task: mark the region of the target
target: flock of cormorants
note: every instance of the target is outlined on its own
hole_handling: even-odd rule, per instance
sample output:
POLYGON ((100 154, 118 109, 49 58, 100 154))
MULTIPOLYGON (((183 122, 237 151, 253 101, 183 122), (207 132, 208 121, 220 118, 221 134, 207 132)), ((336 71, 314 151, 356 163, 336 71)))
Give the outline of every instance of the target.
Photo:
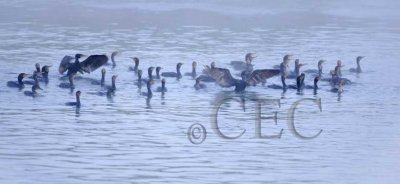
MULTIPOLYGON (((295 59, 295 67, 294 71, 290 71, 289 66, 289 61, 292 60, 292 55, 285 55, 280 65, 276 65, 273 69, 254 69, 252 62, 257 56, 253 53, 247 53, 245 56, 245 61, 231 61, 230 64, 235 71, 240 71, 240 75, 241 79, 234 78, 228 69, 216 67, 213 61, 210 65, 206 65, 201 74, 197 74, 197 62, 192 62, 192 71, 184 74, 184 76, 188 76, 195 80, 194 88, 198 91, 207 87, 203 82, 214 82, 223 88, 234 87, 234 91, 239 93, 244 91, 247 86, 255 86, 259 84, 265 85, 268 79, 276 76, 280 76, 282 85, 273 84, 266 87, 277 89, 282 89, 285 93, 287 89, 295 89, 299 94, 305 89, 313 89, 316 95, 319 81, 325 81, 330 83, 332 92, 342 93, 344 85, 352 83, 351 81, 342 77, 342 63, 339 59, 335 68, 330 71, 329 75, 324 75, 323 70, 324 59, 318 62, 318 68, 314 70, 306 70, 301 73, 301 67, 305 65, 300 63, 299 59, 295 59), (306 72, 314 77, 314 85, 306 85, 304 81, 306 72), (286 79, 296 79, 296 85, 286 85, 286 79)), ((67 73, 59 79, 68 79, 68 83, 60 83, 59 88, 75 89, 75 83, 77 73, 90 73, 103 66, 108 64, 109 59, 107 55, 91 55, 81 62, 80 59, 85 56, 77 53, 74 57, 66 55, 61 61, 59 67, 59 72, 62 76, 66 71, 67 73)), ((148 78, 142 78, 143 72, 139 67, 139 59, 136 57, 131 57, 134 62, 134 66, 128 68, 138 76, 134 84, 140 88, 145 84, 148 92, 142 92, 142 95, 151 98, 153 94, 151 87, 156 80, 161 80, 161 86, 156 89, 157 92, 165 93, 167 91, 165 78, 170 77, 178 79, 182 78, 181 68, 183 63, 176 63, 176 72, 162 72, 160 75, 161 67, 148 67, 147 72, 148 78), (156 74, 152 75, 155 68, 156 74)), ((51 66, 46 65, 41 68, 39 63, 35 63, 35 70, 31 76, 25 73, 18 74, 17 81, 8 81, 6 86, 22 89, 27 85, 32 85, 31 91, 23 91, 26 96, 36 97, 40 96, 37 90, 43 90, 40 86, 40 82, 48 83, 49 79, 48 74, 51 66), (22 80, 29 77, 34 80, 22 80)), ((105 79, 106 69, 102 68, 100 81, 93 80, 91 84, 102 86, 105 90, 97 95, 104 95, 110 97, 115 95, 117 74, 112 76, 112 82, 111 86, 105 86, 105 79)), ((363 56, 358 56, 356 59, 357 68, 350 68, 350 72, 358 73, 362 73, 360 62, 363 56)), ((81 91, 76 91, 76 101, 67 103, 65 105, 80 107, 80 99, 81 91)), ((116 66, 115 58, 119 52, 113 52, 111 56, 112 67, 116 66)))

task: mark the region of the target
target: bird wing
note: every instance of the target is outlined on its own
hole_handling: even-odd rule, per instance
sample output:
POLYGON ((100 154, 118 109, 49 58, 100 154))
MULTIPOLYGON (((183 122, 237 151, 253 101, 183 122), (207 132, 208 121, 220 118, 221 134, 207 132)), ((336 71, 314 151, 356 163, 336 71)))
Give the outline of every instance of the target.
POLYGON ((67 71, 67 70, 71 64, 71 62, 70 61, 74 59, 74 57, 66 55, 67 56, 64 56, 60 63, 59 68, 59 73, 62 74, 67 71))
POLYGON ((108 59, 109 58, 105 55, 92 55, 87 58, 87 59, 80 63, 81 69, 86 72, 89 73, 96 70, 97 69, 103 65, 107 63, 108 59))
POLYGON ((279 69, 262 69, 258 70, 254 70, 247 79, 247 81, 246 82, 252 85, 255 85, 259 83, 263 82, 268 79, 277 75, 279 75, 280 71, 279 69))
POLYGON ((232 76, 229 70, 228 69, 220 68, 215 68, 211 70, 210 75, 210 76, 216 80, 216 83, 222 87, 230 87, 235 85, 235 80, 232 76))

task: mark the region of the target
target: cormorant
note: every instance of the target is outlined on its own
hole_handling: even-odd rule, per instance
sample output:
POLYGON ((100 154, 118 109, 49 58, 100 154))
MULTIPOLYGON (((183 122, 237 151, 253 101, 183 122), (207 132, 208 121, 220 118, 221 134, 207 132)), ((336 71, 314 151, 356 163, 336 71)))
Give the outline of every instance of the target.
POLYGON ((245 56, 245 62, 241 61, 232 61, 231 60, 230 65, 232 65, 234 70, 247 71, 252 71, 253 69, 253 67, 252 62, 255 57, 256 59, 256 57, 255 53, 247 53, 245 56))
POLYGON ((43 90, 39 87, 41 86, 35 85, 32 86, 32 91, 24 91, 24 95, 32 97, 38 97, 39 95, 37 92, 37 90, 43 90))
POLYGON ((207 86, 205 84, 201 83, 201 78, 196 78, 196 82, 194 86, 195 89, 198 90, 207 88, 207 86))
POLYGON ((29 76, 28 74, 24 73, 20 73, 17 78, 17 81, 8 81, 7 84, 8 87, 19 88, 21 89, 24 88, 24 84, 23 79, 29 76))
POLYGON ((81 91, 77 91, 76 94, 76 102, 67 102, 66 105, 69 106, 76 106, 77 108, 81 107, 80 97, 81 93, 81 91))
POLYGON ((351 67, 350 72, 357 73, 362 73, 362 70, 360 64, 361 59, 365 58, 363 57, 365 56, 358 56, 356 59, 357 67, 356 68, 352 68, 351 67))
POLYGON ((192 63, 192 72, 185 73, 185 76, 190 76, 193 78, 191 79, 195 79, 197 77, 196 66, 197 68, 197 63, 198 62, 194 61, 192 63))
POLYGON ((130 59, 133 59, 135 64, 134 67, 130 67, 130 70, 136 72, 138 72, 139 60, 137 57, 133 57, 130 59))
POLYGON ((101 78, 100 82, 96 80, 91 82, 93 83, 91 84, 97 85, 101 85, 103 87, 105 83, 105 78, 106 70, 103 68, 101 71, 101 78))
POLYGON ((157 87, 156 92, 167 92, 167 88, 165 87, 165 83, 166 83, 165 79, 162 79, 161 82, 161 84, 162 82, 161 87, 157 87))
POLYGON ((176 72, 163 72, 161 75, 161 76, 166 77, 176 77, 178 79, 182 78, 182 76, 180 70, 180 69, 183 64, 184 63, 177 63, 176 70, 176 72))
POLYGON ((163 67, 157 66, 156 69, 156 79, 160 79, 161 78, 160 75, 160 71, 162 68, 163 67))
POLYGON ((152 95, 151 85, 155 82, 152 80, 148 80, 146 84, 147 88, 147 92, 142 92, 141 95, 148 97, 146 98, 151 98, 153 94, 152 95))
POLYGON ((108 59, 109 58, 105 55, 92 55, 82 62, 79 62, 79 59, 85 55, 80 54, 76 54, 75 57, 75 62, 70 64, 71 58, 70 56, 65 56, 62 60, 60 64, 59 69, 60 74, 62 74, 66 71, 68 70, 67 75, 73 75, 79 72, 83 74, 83 72, 89 73, 96 70, 98 68, 107 63, 108 59))

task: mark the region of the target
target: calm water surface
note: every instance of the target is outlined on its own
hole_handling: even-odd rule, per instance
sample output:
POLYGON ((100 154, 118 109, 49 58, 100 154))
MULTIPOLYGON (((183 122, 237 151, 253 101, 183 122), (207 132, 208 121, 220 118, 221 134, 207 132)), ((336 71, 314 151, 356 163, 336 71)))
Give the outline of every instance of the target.
MULTIPOLYGON (((356 1, 351 3, 345 1, 329 2, 310 1, 305 4, 299 1, 284 1, 278 5, 271 1, 252 1, 247 4, 240 1, 173 1, 169 2, 149 1, 87 1, 83 2, 33 1, 1 2, 0 35, 0 131, 0 182, 5 183, 151 183, 155 182, 184 183, 194 182, 209 183, 395 183, 399 181, 400 161, 399 106, 400 98, 399 67, 400 29, 397 10, 400 6, 397 1, 375 2, 356 1), (206 90, 194 91, 194 81, 187 76, 180 80, 167 78, 168 92, 163 96, 156 92, 150 101, 140 95, 140 91, 134 84, 135 74, 127 69, 134 64, 129 57, 139 57, 143 71, 150 66, 163 66, 162 71, 174 71, 176 62, 183 62, 182 72, 191 72, 191 61, 197 61, 199 69, 215 60, 218 66, 228 68, 231 60, 243 60, 246 52, 256 52, 258 57, 254 60, 255 68, 270 68, 281 62, 283 55, 290 53, 307 65, 303 69, 315 69, 319 59, 326 59, 325 72, 333 69, 338 59, 344 62, 343 74, 353 82, 341 96, 331 92, 327 82, 321 82, 318 95, 307 89, 302 96, 290 90, 285 93, 262 86, 249 87, 243 97, 250 99, 265 99, 280 100, 281 106, 274 104, 261 106, 262 116, 269 117, 277 112, 277 125, 270 119, 262 119, 262 135, 276 135, 283 129, 281 139, 256 139, 255 132, 256 101, 246 100, 244 112, 239 102, 231 101, 222 105, 218 117, 220 131, 229 136, 236 136, 245 129, 243 136, 234 140, 223 139, 214 132, 211 125, 214 110, 219 101, 227 98, 240 99, 231 89, 223 89, 209 82, 206 90), (59 88, 58 64, 64 55, 110 53, 115 50, 122 51, 116 58, 117 67, 106 66, 106 83, 110 84, 111 74, 118 74, 116 96, 110 99, 92 94, 102 90, 87 80, 77 80, 76 89, 82 91, 82 107, 79 111, 63 104, 75 100, 74 92, 59 88), (52 65, 49 84, 42 83, 42 97, 32 99, 24 95, 23 91, 30 90, 29 86, 21 91, 6 86, 6 81, 15 80, 19 72, 32 73, 37 62, 43 65, 52 65), (303 98, 321 99, 322 113, 313 102, 305 102, 298 106, 295 116, 296 129, 306 136, 312 136, 322 129, 320 136, 311 140, 298 139, 288 128, 288 111, 295 102, 303 98), (203 144, 192 144, 187 136, 188 128, 195 123, 202 124, 207 131, 207 136, 203 144), (358 76, 347 71, 355 65, 355 58, 359 55, 366 56, 362 62, 363 73, 358 76)), ((101 70, 97 70, 84 78, 99 79, 101 70)), ((272 78, 269 83, 280 84, 278 78, 272 78)), ((312 77, 308 76, 306 82, 312 84, 312 77)), ((152 88, 161 86, 158 80, 152 88)))

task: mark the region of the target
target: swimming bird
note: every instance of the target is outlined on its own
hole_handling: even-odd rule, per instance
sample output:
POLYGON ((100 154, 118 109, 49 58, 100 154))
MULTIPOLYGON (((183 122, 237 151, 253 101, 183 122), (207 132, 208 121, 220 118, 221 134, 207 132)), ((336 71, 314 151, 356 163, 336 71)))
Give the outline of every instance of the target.
POLYGON ((307 64, 304 64, 300 63, 300 61, 301 60, 297 59, 295 61, 295 68, 294 72, 289 74, 288 78, 291 79, 295 79, 300 75, 300 71, 301 67, 302 67, 307 64))
POLYGON ((37 92, 37 90, 43 90, 39 87, 41 86, 35 85, 32 86, 32 91, 24 91, 24 95, 32 97, 38 97, 39 95, 37 92))
POLYGON ((24 88, 24 84, 23 79, 29 76, 28 74, 24 73, 20 73, 17 78, 17 81, 8 81, 7 84, 8 87, 19 88, 21 89, 24 88))
POLYGON ((248 86, 255 86, 259 83, 262 83, 262 85, 265 85, 267 79, 268 79, 277 75, 279 75, 280 71, 281 70, 275 69, 257 69, 250 73, 247 71, 243 71, 241 74, 242 80, 246 82, 248 86))
POLYGON ((197 63, 198 62, 194 61, 192 63, 192 72, 189 72, 185 73, 185 76, 191 76, 193 80, 194 79, 197 77, 196 66, 197 68, 197 63))
POLYGON ((144 85, 146 83, 144 79, 142 79, 142 70, 138 70, 137 77, 138 75, 137 81, 135 83, 140 89, 143 83, 144 85))
POLYGON ((245 81, 233 78, 229 70, 224 68, 219 68, 215 67, 211 68, 207 66, 206 65, 205 69, 209 76, 213 78, 219 86, 220 86, 225 88, 234 86, 235 88, 235 92, 240 92, 244 91, 247 85, 247 84, 245 81))
POLYGON ((108 59, 109 58, 105 55, 92 55, 88 57, 88 58, 81 62, 79 60, 80 58, 84 56, 85 55, 80 54, 76 54, 75 57, 75 62, 73 63, 69 62, 72 60, 70 56, 65 56, 62 60, 59 67, 59 73, 62 74, 68 70, 67 75, 73 75, 79 72, 83 74, 83 72, 89 73, 96 70, 98 68, 107 63, 108 59))
POLYGON ((59 87, 62 88, 74 89, 75 87, 74 81, 75 75, 73 74, 69 75, 68 76, 69 83, 61 83, 60 82, 59 87))
POLYGON ((177 63, 176 68, 176 72, 163 72, 161 75, 161 76, 166 77, 176 77, 178 79, 182 78, 182 76, 180 70, 180 69, 183 64, 184 63, 177 63))
POLYGON ((131 57, 131 60, 132 58, 135 64, 134 67, 130 67, 130 70, 135 72, 135 74, 138 70, 139 62, 139 58, 135 57, 131 57))
POLYGON ((42 67, 41 72, 44 82, 48 83, 49 79, 48 76, 51 65, 46 65, 42 67))
POLYGON ((252 60, 253 61, 256 57, 255 53, 247 53, 245 56, 245 61, 232 61, 231 60, 230 65, 232 65, 234 70, 237 70, 244 71, 242 70, 251 71, 253 70, 252 60))
POLYGON ((148 80, 146 84, 147 88, 147 92, 142 92, 141 94, 142 96, 146 96, 147 98, 151 98, 153 94, 151 89, 151 85, 155 82, 152 80, 148 80))
POLYGON ((167 88, 165 87, 165 83, 166 83, 165 79, 162 79, 161 82, 161 84, 162 82, 161 87, 157 87, 156 92, 167 92, 167 88))
POLYGON ((356 59, 357 67, 356 68, 352 68, 351 67, 350 72, 357 73, 362 73, 362 68, 361 70, 360 61, 365 57, 363 56, 358 56, 356 59))
POLYGON ((116 88, 117 90, 116 85, 116 81, 117 75, 114 75, 111 77, 112 85, 107 87, 107 96, 114 96, 115 94, 116 88))
POLYGON ((208 88, 207 87, 205 84, 201 83, 201 78, 196 78, 196 83, 195 81, 194 88, 197 90, 208 88))
POLYGON ((156 69, 156 79, 160 79, 161 78, 160 75, 160 71, 162 68, 163 67, 157 66, 156 69))
POLYGON ((341 77, 342 75, 341 69, 343 66, 341 60, 339 60, 338 59, 337 64, 334 70, 336 76, 341 77))
POLYGON ((325 60, 320 60, 318 61, 318 65, 317 69, 318 68, 317 70, 313 69, 306 70, 303 72, 307 73, 312 74, 317 74, 317 76, 322 77, 323 71, 323 64, 327 61, 325 60))
POLYGON ((113 51, 115 52, 112 52, 111 56, 112 66, 115 67, 116 67, 115 56, 116 56, 120 53, 117 51, 113 51))
POLYGON ((101 71, 101 79, 102 80, 98 81, 97 80, 90 82, 95 85, 99 85, 103 87, 105 83, 105 79, 106 69, 103 68, 101 71))
POLYGON ((64 105, 71 106, 76 106, 77 108, 81 107, 81 103, 80 99, 81 91, 77 91, 76 94, 76 102, 68 102, 64 105))
POLYGON ((283 59, 283 61, 280 65, 280 72, 281 76, 282 88, 285 89, 287 88, 286 82, 285 81, 289 74, 289 68, 288 64, 290 60, 292 55, 285 55, 283 59))

